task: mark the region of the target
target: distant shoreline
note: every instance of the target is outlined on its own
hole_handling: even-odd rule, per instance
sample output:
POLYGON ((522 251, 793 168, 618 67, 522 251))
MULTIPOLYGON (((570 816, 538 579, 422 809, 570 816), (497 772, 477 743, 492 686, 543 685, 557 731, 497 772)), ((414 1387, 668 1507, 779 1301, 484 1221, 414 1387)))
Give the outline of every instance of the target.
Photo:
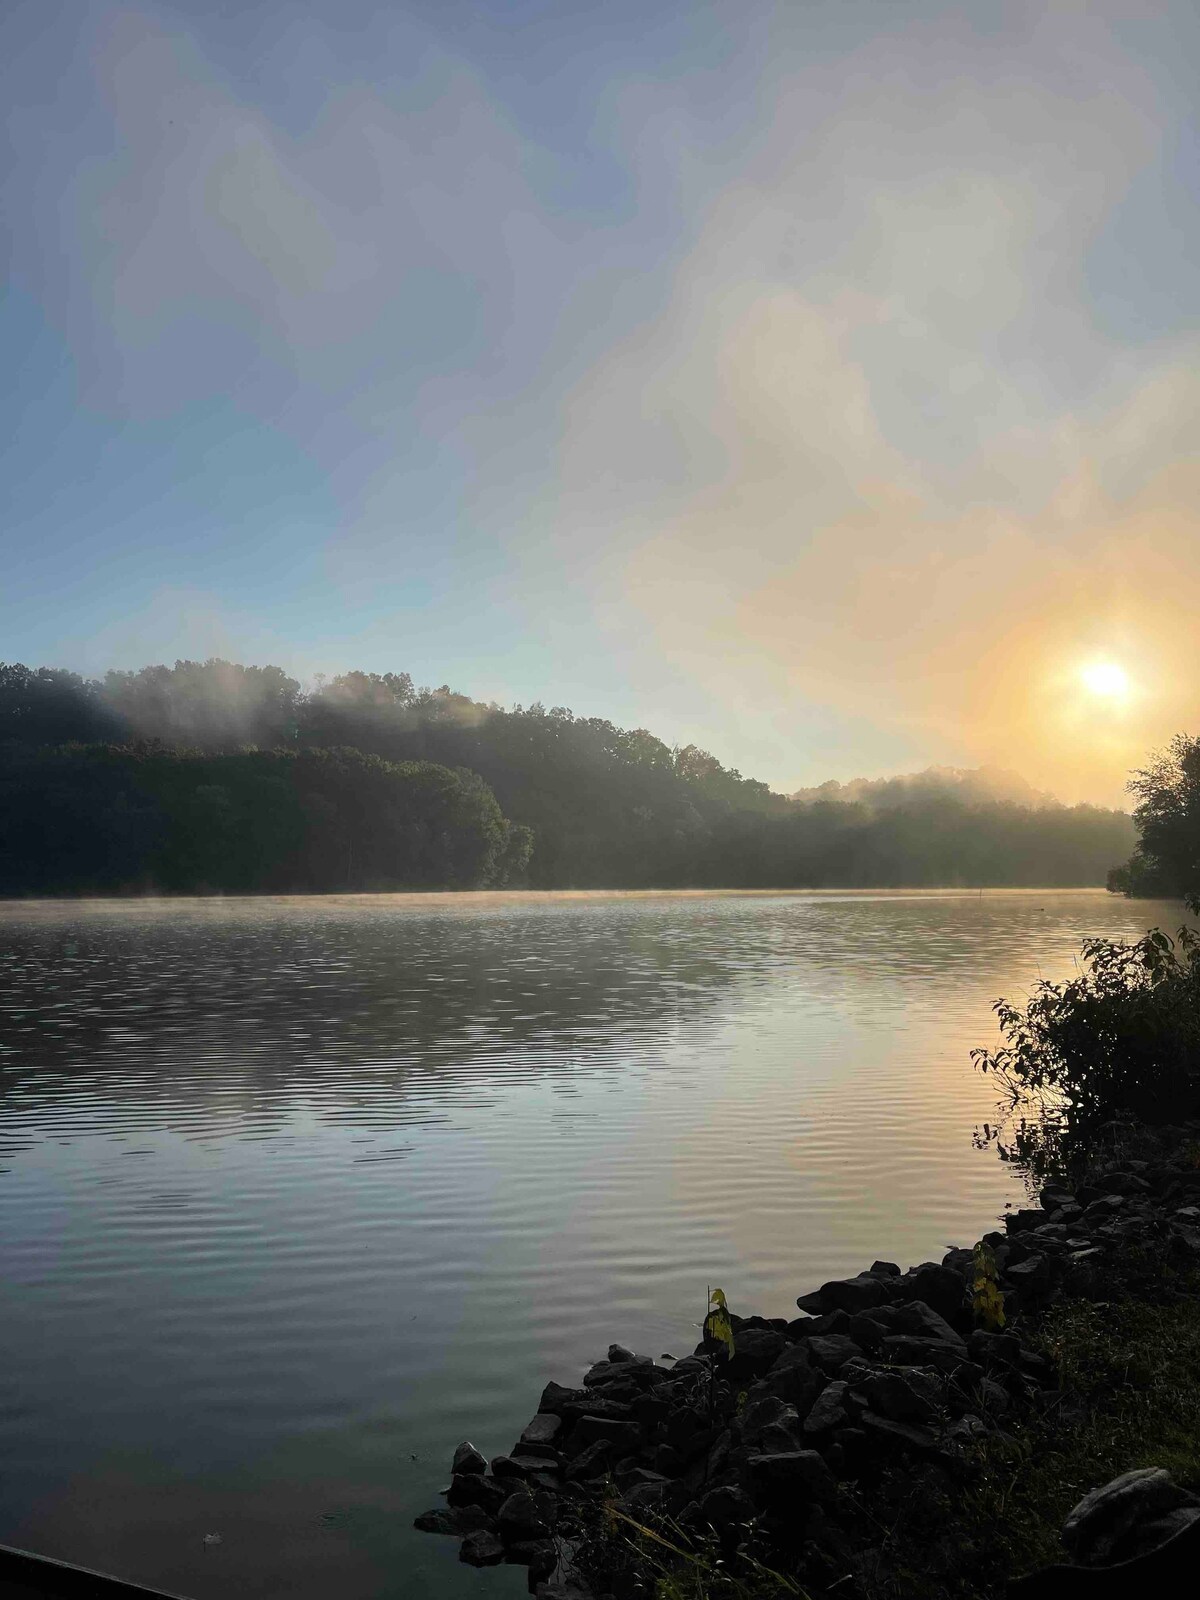
POLYGON ((1076 895, 1111 894, 1103 884, 1067 886, 997 886, 933 887, 907 886, 752 889, 523 889, 342 891, 246 894, 195 894, 65 895, 18 898, 0 897, 0 909, 99 906, 137 909, 238 904, 279 905, 313 901, 329 904, 373 905, 390 900, 407 904, 537 904, 576 901, 742 899, 834 899, 909 898, 934 899, 1018 897, 1036 895, 1076 895))

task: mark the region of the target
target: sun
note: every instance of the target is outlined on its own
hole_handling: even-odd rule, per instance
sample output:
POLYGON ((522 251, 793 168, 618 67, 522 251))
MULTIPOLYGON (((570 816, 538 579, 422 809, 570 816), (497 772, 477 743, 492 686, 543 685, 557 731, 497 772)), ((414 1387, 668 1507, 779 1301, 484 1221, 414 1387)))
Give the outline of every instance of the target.
POLYGON ((1084 687, 1094 698, 1111 702, 1123 701, 1128 698, 1132 687, 1129 676, 1123 667, 1110 660, 1102 659, 1089 662, 1080 669, 1079 677, 1084 687))

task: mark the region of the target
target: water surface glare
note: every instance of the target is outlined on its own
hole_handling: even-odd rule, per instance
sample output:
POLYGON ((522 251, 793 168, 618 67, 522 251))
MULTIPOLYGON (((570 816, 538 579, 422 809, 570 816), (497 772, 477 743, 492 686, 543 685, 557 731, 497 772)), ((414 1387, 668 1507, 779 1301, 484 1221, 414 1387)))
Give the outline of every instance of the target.
POLYGON ((455 1542, 413 1533, 412 1516, 436 1502, 453 1445, 467 1433, 490 1455, 510 1447, 548 1376, 569 1382, 615 1338, 656 1356, 691 1349, 708 1284, 721 1283, 734 1309, 793 1315, 795 1294, 882 1255, 908 1265, 974 1239, 1020 1191, 1012 1172, 970 1140, 994 1104, 967 1051, 997 1041, 991 1003, 1070 969, 1081 937, 1174 926, 1176 908, 1090 892, 392 896, 0 905, 0 1539, 196 1597, 501 1597, 525 1592, 521 1569, 475 1573, 457 1563, 455 1542))

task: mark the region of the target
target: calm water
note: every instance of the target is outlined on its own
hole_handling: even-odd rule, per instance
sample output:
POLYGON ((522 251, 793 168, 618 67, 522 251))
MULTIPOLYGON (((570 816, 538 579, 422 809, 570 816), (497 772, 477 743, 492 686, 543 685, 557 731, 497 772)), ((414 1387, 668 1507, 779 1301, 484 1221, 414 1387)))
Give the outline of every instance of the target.
POLYGON ((570 1381, 615 1338, 656 1355, 690 1349, 709 1283, 721 1283, 735 1308, 790 1315, 796 1293, 881 1255, 908 1264, 975 1239, 1018 1192, 1014 1175, 969 1138, 993 1105, 966 1052, 996 1038, 990 1002, 1067 971, 1081 936, 1175 925, 1176 909, 1092 892, 740 896, 496 896, 0 906, 0 1539, 196 1596, 500 1596, 524 1593, 523 1571, 476 1573, 457 1564, 455 1543, 412 1533, 412 1515, 435 1503, 451 1448, 467 1432, 490 1454, 510 1446, 548 1375, 570 1381))

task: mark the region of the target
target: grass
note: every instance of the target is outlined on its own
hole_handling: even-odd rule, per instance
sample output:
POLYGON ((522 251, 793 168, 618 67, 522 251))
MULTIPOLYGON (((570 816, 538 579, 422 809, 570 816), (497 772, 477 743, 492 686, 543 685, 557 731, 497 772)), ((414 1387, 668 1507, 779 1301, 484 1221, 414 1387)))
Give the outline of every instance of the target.
POLYGON ((1109 1303, 1067 1302, 1051 1310, 1029 1342, 1056 1363, 1060 1388, 1044 1407, 980 1446, 961 1482, 942 1474, 900 1474, 854 1499, 876 1536, 856 1575, 858 1591, 868 1600, 943 1599, 1000 1594, 1008 1579, 1065 1559, 1059 1532, 1068 1512, 1089 1490, 1134 1467, 1163 1466, 1184 1486, 1200 1493, 1200 1281, 1180 1278, 1161 1262, 1153 1300, 1141 1298, 1148 1284, 1117 1285, 1109 1303))

